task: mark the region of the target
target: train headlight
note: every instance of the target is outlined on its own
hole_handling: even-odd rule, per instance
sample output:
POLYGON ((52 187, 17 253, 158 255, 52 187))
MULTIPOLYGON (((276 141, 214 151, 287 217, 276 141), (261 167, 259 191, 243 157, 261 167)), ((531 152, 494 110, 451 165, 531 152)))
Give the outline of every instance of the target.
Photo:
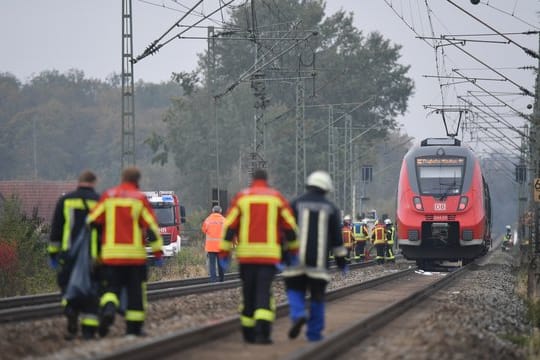
POLYGON ((466 196, 461 196, 459 202, 457 210, 465 210, 468 204, 468 197, 466 196))
POLYGON ((471 230, 463 230, 462 237, 464 241, 469 241, 473 240, 473 231, 471 230))
POLYGON ((413 201, 415 209, 419 211, 423 211, 424 210, 422 202, 420 197, 416 196, 414 196, 413 199, 413 201))
POLYGON ((419 232, 416 230, 408 230, 408 240, 411 241, 418 241, 419 239, 419 232))

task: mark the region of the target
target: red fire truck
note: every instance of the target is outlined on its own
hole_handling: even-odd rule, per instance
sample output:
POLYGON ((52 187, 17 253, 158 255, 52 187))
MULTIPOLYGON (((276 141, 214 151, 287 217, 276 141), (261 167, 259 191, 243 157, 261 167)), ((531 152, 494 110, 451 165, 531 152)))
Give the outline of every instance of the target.
MULTIPOLYGON (((182 224, 185 223, 185 208, 181 205, 177 196, 174 191, 144 191, 156 215, 161 234, 163 238, 163 251, 165 257, 170 257, 178 254, 181 249, 181 238, 182 224)), ((150 257, 152 257, 150 248, 147 248, 150 257)))

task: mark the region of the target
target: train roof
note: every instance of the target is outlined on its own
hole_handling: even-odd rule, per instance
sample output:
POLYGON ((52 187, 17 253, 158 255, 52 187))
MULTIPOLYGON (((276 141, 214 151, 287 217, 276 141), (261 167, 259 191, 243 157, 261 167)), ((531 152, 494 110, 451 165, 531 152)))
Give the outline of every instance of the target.
POLYGON ((436 155, 443 156, 459 156, 476 159, 476 157, 472 151, 467 147, 462 145, 460 140, 449 138, 431 138, 422 140, 421 144, 410 149, 405 158, 412 157, 436 155))

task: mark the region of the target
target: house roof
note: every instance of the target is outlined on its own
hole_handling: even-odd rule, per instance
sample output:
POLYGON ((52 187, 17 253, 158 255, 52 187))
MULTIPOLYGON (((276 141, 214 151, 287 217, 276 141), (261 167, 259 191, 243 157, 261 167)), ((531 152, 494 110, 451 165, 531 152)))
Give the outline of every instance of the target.
POLYGON ((6 181, 0 181, 0 201, 6 201, 15 196, 20 200, 22 210, 29 218, 36 211, 38 216, 45 222, 49 223, 51 222, 55 206, 57 201, 60 196, 67 192, 73 191, 77 185, 77 181, 54 181, 32 180, 10 180, 6 181))

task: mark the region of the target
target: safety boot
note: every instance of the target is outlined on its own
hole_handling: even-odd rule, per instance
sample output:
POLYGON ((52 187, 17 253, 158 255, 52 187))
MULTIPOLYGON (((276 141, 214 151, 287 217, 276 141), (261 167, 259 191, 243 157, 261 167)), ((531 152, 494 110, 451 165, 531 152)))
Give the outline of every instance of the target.
POLYGON ((78 311, 77 311, 69 304, 67 304, 64 309, 64 313, 67 319, 67 330, 68 334, 65 336, 66 340, 71 340, 75 338, 77 334, 78 328, 78 311))
POLYGON ((273 343, 272 339, 271 338, 271 322, 263 320, 257 320, 255 330, 256 335, 255 338, 255 343, 258 344, 268 345, 273 343))
POLYGON ((307 319, 304 317, 299 317, 293 324, 293 325, 289 331, 288 335, 290 339, 295 339, 299 334, 301 330, 303 325, 306 323, 307 319))
POLYGON ((109 328, 114 322, 115 315, 116 309, 115 305, 111 302, 107 302, 100 312, 98 332, 100 337, 104 337, 108 334, 109 328))
POLYGON ((255 343, 255 331, 254 327, 249 327, 243 326, 242 329, 243 338, 246 343, 255 343))

